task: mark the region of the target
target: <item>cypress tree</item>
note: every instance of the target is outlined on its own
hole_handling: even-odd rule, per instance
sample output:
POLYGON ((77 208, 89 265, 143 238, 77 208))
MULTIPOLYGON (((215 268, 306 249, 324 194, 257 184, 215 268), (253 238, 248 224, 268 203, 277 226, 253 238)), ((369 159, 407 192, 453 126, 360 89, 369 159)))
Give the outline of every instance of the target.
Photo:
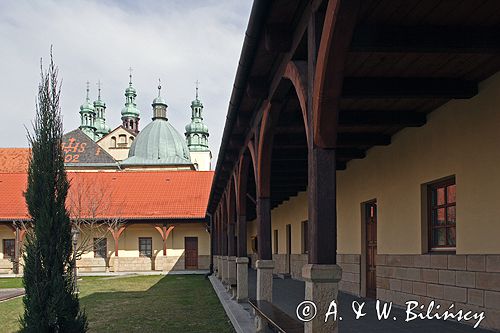
POLYGON ((65 205, 69 184, 64 167, 64 157, 61 146, 63 131, 59 102, 60 88, 58 81, 58 70, 54 63, 51 49, 51 58, 48 70, 44 72, 43 65, 41 65, 41 81, 39 85, 35 121, 33 125, 33 134, 28 134, 32 152, 29 164, 27 189, 25 195, 27 206, 32 219, 31 230, 27 235, 24 256, 25 263, 23 281, 26 293, 23 299, 25 310, 21 320, 21 332, 86 332, 88 324, 85 313, 80 311, 78 295, 74 293, 73 276, 71 227, 69 215, 65 205))

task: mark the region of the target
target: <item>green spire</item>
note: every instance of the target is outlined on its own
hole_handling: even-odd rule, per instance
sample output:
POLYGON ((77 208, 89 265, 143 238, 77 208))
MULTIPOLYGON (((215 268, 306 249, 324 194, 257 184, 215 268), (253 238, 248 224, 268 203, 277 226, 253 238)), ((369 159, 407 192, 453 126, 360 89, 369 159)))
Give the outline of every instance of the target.
POLYGON ((187 143, 190 151, 209 151, 208 142, 208 137, 209 135, 208 128, 203 122, 203 105, 199 98, 199 81, 196 81, 196 89, 195 100, 192 101, 191 105, 191 109, 192 113, 191 122, 185 128, 186 132, 185 133, 187 143))
POLYGON ((152 103, 153 109, 153 117, 152 119, 154 120, 159 118, 167 120, 167 108, 168 106, 165 101, 161 96, 161 81, 162 80, 158 79, 158 96, 154 99, 152 103))
POLYGON ((84 103, 80 107, 81 124, 79 128, 91 138, 94 140, 95 138, 95 130, 96 132, 95 123, 95 119, 96 115, 95 110, 93 105, 90 101, 89 94, 89 86, 90 84, 88 80, 86 83, 86 98, 84 103))
POLYGON ((95 134, 95 140, 98 140, 110 132, 110 128, 106 124, 106 118, 105 114, 106 106, 105 102, 101 100, 101 84, 99 80, 97 84, 98 88, 98 96, 97 100, 93 103, 95 110, 96 115, 95 120, 95 125, 96 129, 95 134))
POLYGON ((138 129, 140 117, 140 112, 135 101, 137 94, 136 90, 132 84, 132 68, 129 68, 129 86, 126 88, 125 93, 126 100, 125 105, 121 112, 123 125, 126 128, 137 133, 138 133, 138 129))

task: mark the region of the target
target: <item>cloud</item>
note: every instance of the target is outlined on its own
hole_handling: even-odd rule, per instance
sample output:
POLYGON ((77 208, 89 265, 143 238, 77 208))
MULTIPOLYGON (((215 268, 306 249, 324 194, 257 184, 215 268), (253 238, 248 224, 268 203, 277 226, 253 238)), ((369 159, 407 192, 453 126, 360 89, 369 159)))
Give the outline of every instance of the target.
POLYGON ((124 91, 128 83, 128 67, 133 67, 133 83, 138 92, 137 104, 141 112, 141 128, 149 123, 152 115, 151 102, 157 93, 157 82, 160 77, 164 87, 162 94, 168 103, 168 118, 179 132, 184 133, 184 127, 190 120, 190 102, 194 97, 196 80, 200 81, 200 95, 205 107, 204 112, 205 120, 210 130, 210 144, 214 157, 217 156, 235 74, 251 7, 251 1, 230 0, 204 1, 82 1, 0 1, 0 99, 2 103, 0 130, 0 147, 20 147, 27 146, 25 126, 29 128, 34 115, 36 93, 39 80, 40 56, 47 63, 50 45, 54 47, 55 60, 59 68, 62 85, 61 104, 65 130, 71 130, 79 126, 79 107, 85 98, 85 81, 91 81, 91 95, 94 99, 97 94, 96 81, 102 80, 102 96, 107 104, 107 124, 113 128, 121 124, 120 113, 124 103, 124 91))

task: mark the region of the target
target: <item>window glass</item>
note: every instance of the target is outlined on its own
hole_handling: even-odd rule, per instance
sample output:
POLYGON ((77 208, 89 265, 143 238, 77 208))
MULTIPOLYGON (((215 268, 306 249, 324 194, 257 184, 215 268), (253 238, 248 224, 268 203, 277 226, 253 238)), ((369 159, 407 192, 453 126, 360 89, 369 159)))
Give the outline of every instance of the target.
POLYGON ((3 254, 5 259, 10 259, 14 258, 15 254, 15 240, 13 239, 4 239, 3 242, 3 254))
POLYGON ((150 237, 140 237, 139 240, 139 256, 142 257, 152 257, 152 238, 150 237))
POLYGON ((429 246, 431 250, 453 250, 456 246, 456 186, 454 177, 446 180, 435 183, 429 185, 428 189, 429 193, 429 203, 428 207, 429 211, 429 236, 430 234, 429 246))

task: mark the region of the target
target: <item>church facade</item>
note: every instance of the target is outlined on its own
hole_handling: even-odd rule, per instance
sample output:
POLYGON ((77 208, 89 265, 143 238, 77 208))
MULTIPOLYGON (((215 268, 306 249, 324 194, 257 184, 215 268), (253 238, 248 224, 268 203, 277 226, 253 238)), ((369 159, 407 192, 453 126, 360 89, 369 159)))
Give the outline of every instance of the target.
MULTIPOLYGON (((82 272, 201 270, 209 269, 210 259, 210 239, 205 215, 213 174, 211 167, 211 154, 208 144, 208 128, 203 122, 203 105, 196 90, 196 97, 191 104, 191 121, 186 127, 183 136, 169 123, 167 115, 167 104, 161 95, 161 85, 158 86, 158 96, 152 101, 152 121, 140 130, 139 123, 141 114, 136 103, 137 92, 130 77, 129 84, 125 91, 125 105, 121 112, 121 124, 112 130, 106 123, 106 104, 101 98, 101 90, 93 103, 90 99, 88 85, 86 98, 80 109, 81 126, 63 136, 62 148, 65 155, 65 165, 71 185, 67 203, 77 239, 78 269, 82 272)), ((8 190, 0 192, 0 273, 20 273, 22 269, 22 246, 30 221, 23 195, 26 188, 29 149, 8 149, 0 149, 0 182, 8 190)))

